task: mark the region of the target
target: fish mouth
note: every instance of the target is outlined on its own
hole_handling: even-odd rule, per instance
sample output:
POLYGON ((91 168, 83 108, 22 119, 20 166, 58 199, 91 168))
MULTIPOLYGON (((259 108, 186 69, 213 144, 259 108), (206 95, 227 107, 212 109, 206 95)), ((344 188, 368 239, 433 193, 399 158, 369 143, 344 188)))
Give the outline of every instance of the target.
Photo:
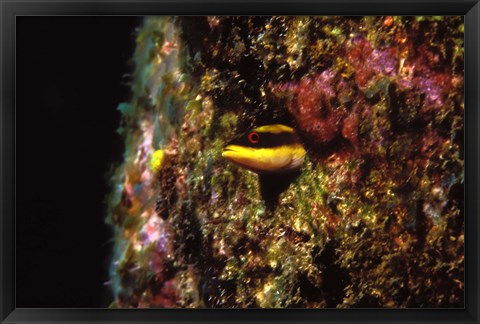
POLYGON ((235 150, 235 148, 233 146, 229 145, 225 147, 224 146, 222 153, 222 157, 223 157, 230 160, 236 157, 237 157, 238 150, 235 150))
POLYGON ((244 168, 253 172, 260 172, 255 166, 252 149, 239 146, 231 144, 233 145, 228 145, 223 148, 222 157, 244 168))
POLYGON ((252 155, 252 151, 251 149, 236 145, 227 145, 227 146, 223 148, 222 157, 234 162, 238 162, 243 160, 247 160, 251 159, 252 155))

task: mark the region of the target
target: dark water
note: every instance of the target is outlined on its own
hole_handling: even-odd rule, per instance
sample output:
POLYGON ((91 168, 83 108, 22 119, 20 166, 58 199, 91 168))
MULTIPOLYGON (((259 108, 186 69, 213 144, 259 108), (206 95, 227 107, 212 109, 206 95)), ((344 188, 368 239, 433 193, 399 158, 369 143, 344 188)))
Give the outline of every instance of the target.
POLYGON ((132 57, 135 43, 134 29, 142 20, 136 17, 18 17, 17 22, 17 161, 17 307, 107 307, 112 297, 103 285, 108 279, 108 268, 112 244, 109 240, 112 234, 105 224, 105 195, 108 191, 105 180, 105 174, 114 162, 120 160, 123 149, 121 138, 115 133, 120 117, 116 109, 118 103, 130 100, 129 88, 121 84, 122 76, 134 69, 128 61, 132 57))

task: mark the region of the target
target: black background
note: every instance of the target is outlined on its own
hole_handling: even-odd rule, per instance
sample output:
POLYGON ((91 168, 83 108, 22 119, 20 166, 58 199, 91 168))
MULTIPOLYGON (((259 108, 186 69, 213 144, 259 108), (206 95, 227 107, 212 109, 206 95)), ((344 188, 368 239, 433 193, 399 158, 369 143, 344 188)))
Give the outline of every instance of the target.
POLYGON ((106 208, 106 195, 109 191, 106 174, 116 161, 121 161, 123 149, 122 138, 114 132, 119 127, 120 115, 116 108, 119 103, 130 100, 130 88, 124 84, 122 76, 133 71, 132 57, 135 46, 135 28, 140 26, 142 19, 138 17, 25 17, 17 17, 16 30, 16 273, 16 307, 106 307, 112 300, 111 291, 103 284, 109 280, 108 271, 113 243, 111 228, 105 224, 106 208))

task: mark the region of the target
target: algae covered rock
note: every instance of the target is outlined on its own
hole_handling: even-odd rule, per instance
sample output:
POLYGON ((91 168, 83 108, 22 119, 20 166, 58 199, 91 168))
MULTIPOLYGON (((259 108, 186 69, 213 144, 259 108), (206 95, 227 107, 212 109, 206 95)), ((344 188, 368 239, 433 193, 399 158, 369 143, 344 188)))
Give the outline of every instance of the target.
POLYGON ((147 17, 138 31, 132 101, 118 106, 124 116, 119 131, 125 141, 124 160, 112 174, 108 222, 115 228, 115 249, 111 269, 114 297, 113 307, 215 307, 227 308, 268 307, 346 308, 357 307, 464 307, 464 163, 463 150, 464 112, 463 89, 463 17, 228 17, 147 17), (299 171, 259 176, 222 158, 223 147, 235 137, 260 125, 282 124, 295 128, 307 153, 299 171))

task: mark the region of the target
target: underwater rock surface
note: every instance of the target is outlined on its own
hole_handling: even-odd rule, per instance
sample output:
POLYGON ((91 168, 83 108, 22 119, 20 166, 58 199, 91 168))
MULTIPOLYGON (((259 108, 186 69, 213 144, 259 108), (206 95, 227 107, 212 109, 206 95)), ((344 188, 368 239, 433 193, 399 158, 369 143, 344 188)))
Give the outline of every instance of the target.
POLYGON ((111 270, 114 307, 218 307, 222 308, 271 307, 344 308, 367 307, 464 307, 464 90, 463 17, 416 17, 147 17, 138 32, 132 101, 118 106, 124 116, 119 132, 125 140, 124 160, 112 174, 108 222, 115 228, 115 248, 111 270), (303 166, 273 198, 265 199, 263 192, 279 187, 273 178, 260 183, 258 175, 222 159, 222 147, 234 137, 254 127, 279 123, 295 128, 307 152, 303 166))

